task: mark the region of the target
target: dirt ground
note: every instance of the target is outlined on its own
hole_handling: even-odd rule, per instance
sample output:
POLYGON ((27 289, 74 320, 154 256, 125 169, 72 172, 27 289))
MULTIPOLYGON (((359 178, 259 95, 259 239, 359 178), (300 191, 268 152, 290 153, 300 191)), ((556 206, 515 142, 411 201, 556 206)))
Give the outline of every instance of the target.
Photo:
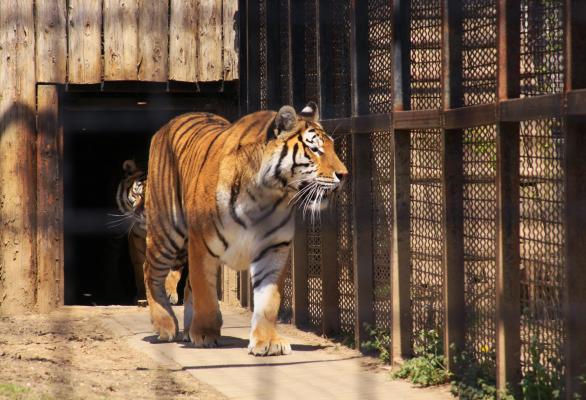
POLYGON ((73 308, 69 308, 43 316, 36 315, 12 317, 0 317, 0 399, 157 399, 206 399, 217 400, 226 398, 210 387, 198 382, 187 372, 174 365, 160 365, 147 356, 128 348, 124 337, 116 335, 103 327, 100 321, 109 313, 121 312, 113 308, 95 308, 90 311, 73 308))

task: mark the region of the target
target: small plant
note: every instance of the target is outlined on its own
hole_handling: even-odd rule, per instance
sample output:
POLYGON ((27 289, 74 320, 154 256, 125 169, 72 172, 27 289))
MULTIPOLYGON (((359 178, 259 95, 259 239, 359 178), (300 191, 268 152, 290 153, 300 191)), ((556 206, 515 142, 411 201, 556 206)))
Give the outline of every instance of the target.
POLYGON ((489 400, 496 399, 498 394, 500 399, 505 400, 514 400, 514 397, 505 392, 499 392, 496 387, 496 380, 494 375, 494 371, 496 363, 496 356, 495 351, 485 344, 479 349, 485 356, 481 360, 477 360, 470 352, 464 351, 458 353, 454 358, 454 363, 457 371, 456 378, 451 384, 451 391, 454 396, 458 396, 460 400, 489 400))
POLYGON ((445 359, 439 335, 435 330, 429 331, 421 331, 418 336, 414 350, 417 356, 405 362, 400 369, 392 374, 392 378, 407 379, 418 386, 431 386, 440 385, 449 382, 453 375, 446 369, 445 363, 445 359))
POLYGON ((561 367, 557 361, 552 359, 548 360, 553 367, 549 371, 541 360, 541 354, 536 337, 532 337, 529 350, 531 358, 529 368, 521 381, 521 387, 524 399, 530 400, 561 399, 563 396, 562 390, 563 386, 562 377, 560 373, 561 367))
POLYGON ((365 352, 369 352, 377 354, 379 359, 385 363, 390 363, 390 354, 389 350, 390 346, 390 333, 384 329, 376 328, 368 324, 365 324, 364 327, 368 335, 369 339, 361 343, 361 349, 365 352))

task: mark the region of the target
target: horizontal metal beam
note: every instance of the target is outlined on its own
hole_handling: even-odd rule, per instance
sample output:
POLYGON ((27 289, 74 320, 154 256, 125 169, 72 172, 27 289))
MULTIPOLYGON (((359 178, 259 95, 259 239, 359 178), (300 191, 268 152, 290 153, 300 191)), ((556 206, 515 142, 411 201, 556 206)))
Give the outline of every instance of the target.
POLYGON ((489 125, 501 122, 516 122, 539 119, 556 118, 566 116, 586 116, 586 88, 563 93, 504 100, 494 103, 449 109, 444 111, 438 109, 399 111, 383 114, 364 115, 353 117, 323 120, 322 125, 331 134, 369 133, 374 131, 389 130, 393 128, 402 130, 421 129, 460 129, 483 125, 489 125))

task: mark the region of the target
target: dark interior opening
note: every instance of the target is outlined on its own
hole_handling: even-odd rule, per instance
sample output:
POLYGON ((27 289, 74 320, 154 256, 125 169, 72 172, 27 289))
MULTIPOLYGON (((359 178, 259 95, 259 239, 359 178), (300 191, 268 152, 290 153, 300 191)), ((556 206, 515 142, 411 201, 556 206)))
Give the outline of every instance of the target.
POLYGON ((134 304, 136 290, 128 249, 127 234, 128 224, 118 224, 116 215, 118 211, 115 198, 118 185, 124 175, 122 167, 124 160, 134 159, 138 165, 146 169, 148 162, 148 154, 151 136, 173 117, 189 111, 200 111, 213 112, 234 121, 237 114, 237 103, 235 90, 224 89, 219 93, 109 93, 101 91, 62 91, 61 98, 64 133, 64 218, 65 240, 65 305, 89 305, 134 304))

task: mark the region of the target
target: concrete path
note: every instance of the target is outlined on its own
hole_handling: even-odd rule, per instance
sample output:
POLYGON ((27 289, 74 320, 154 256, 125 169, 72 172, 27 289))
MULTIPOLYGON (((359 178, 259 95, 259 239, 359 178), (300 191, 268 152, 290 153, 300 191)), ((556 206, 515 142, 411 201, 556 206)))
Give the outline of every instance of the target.
MULTIPOLYGON (((210 385, 231 399, 257 399, 261 400, 292 399, 312 400, 325 399, 354 399, 433 400, 454 399, 445 388, 420 389, 414 388, 407 382, 390 380, 388 372, 373 365, 372 359, 306 332, 299 331, 288 325, 281 325, 278 330, 292 342, 293 353, 287 356, 267 357, 255 357, 248 355, 246 349, 250 325, 250 315, 246 311, 229 307, 222 307, 224 322, 220 347, 215 349, 198 349, 189 347, 186 343, 156 343, 147 310, 131 307, 128 312, 112 314, 105 322, 107 326, 121 334, 126 335, 131 346, 164 364, 189 371, 195 378, 210 385)), ((182 309, 176 308, 178 319, 182 322, 182 309)))

